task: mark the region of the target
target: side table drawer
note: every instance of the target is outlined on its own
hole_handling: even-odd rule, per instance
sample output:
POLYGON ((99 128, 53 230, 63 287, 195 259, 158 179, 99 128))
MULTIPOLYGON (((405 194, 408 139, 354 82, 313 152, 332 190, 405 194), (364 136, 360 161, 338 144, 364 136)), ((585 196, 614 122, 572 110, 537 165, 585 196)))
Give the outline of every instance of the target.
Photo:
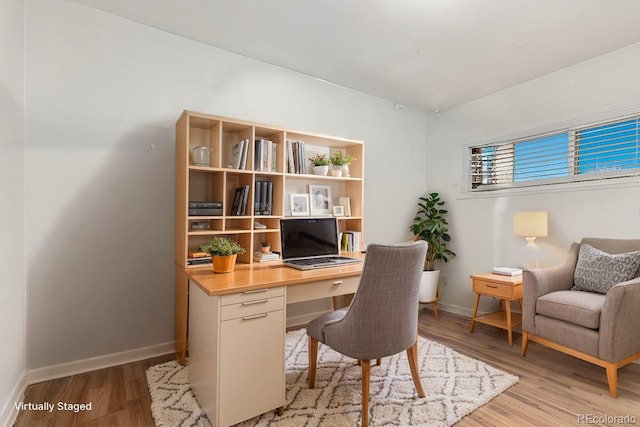
POLYGON ((480 294, 511 299, 513 298, 513 291, 514 287, 511 285, 506 285, 478 279, 473 279, 473 291, 480 294))

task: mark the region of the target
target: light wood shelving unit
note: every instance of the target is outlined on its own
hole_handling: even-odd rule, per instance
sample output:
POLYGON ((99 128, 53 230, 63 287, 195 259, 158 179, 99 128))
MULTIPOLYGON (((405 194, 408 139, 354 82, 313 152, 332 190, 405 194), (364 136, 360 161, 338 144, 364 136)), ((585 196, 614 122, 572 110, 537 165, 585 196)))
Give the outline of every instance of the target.
POLYGON ((261 264, 253 262, 253 253, 260 250, 261 241, 269 241, 272 251, 280 252, 279 219, 290 216, 289 195, 293 193, 308 193, 308 185, 323 185, 331 187, 332 205, 338 205, 339 197, 349 197, 351 216, 338 217, 339 231, 357 231, 362 235, 360 250, 364 248, 363 224, 364 166, 364 145, 362 141, 293 130, 242 120, 184 110, 176 124, 175 187, 176 343, 176 357, 183 362, 186 352, 188 305, 188 281, 184 270, 194 268, 211 268, 211 265, 190 266, 188 262, 188 250, 196 250, 216 235, 236 240, 247 252, 238 256, 238 264, 261 264), (303 157, 309 171, 313 170, 307 159, 317 153, 330 155, 338 150, 355 158, 349 166, 350 176, 339 177, 292 173, 288 172, 288 153, 286 141, 303 141, 305 148, 303 157), (257 139, 271 140, 275 146, 275 170, 266 172, 255 170, 254 145, 257 139), (272 185, 272 215, 258 215, 253 212, 257 181, 270 181, 272 185), (222 215, 208 216, 189 216, 189 201, 210 202, 222 202, 222 215), (249 140, 245 169, 235 169, 228 167, 234 145, 244 140, 249 140), (249 186, 247 209, 244 215, 231 215, 236 187, 249 186), (193 148, 205 145, 210 151, 210 166, 195 166, 191 155, 193 148), (208 224, 208 229, 193 230, 193 222, 208 224), (256 222, 266 225, 266 228, 255 229, 256 222))

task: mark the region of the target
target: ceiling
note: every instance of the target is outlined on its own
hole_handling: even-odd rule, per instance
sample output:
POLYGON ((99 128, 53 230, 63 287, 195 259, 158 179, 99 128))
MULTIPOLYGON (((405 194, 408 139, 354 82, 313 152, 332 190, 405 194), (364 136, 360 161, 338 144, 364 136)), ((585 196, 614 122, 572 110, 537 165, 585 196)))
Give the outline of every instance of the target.
POLYGON ((73 0, 79 3, 178 35, 363 92, 428 112, 442 111, 504 89, 640 41, 640 1, 635 0, 252 0, 73 0))

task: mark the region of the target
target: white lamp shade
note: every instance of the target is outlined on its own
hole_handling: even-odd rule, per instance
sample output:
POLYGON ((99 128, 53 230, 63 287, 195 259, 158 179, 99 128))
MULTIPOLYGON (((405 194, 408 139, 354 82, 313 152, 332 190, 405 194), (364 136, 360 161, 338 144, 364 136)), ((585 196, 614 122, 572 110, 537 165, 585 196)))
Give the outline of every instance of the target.
POLYGON ((548 232, 547 221, 547 211, 528 211, 526 212, 514 212, 514 233, 516 236, 529 237, 546 237, 548 232))

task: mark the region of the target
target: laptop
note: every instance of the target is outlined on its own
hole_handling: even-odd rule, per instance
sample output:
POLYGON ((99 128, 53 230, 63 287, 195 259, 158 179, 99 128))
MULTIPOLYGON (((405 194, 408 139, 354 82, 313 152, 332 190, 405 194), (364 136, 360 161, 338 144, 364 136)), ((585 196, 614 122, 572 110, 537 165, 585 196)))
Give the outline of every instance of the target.
POLYGON ((280 220, 281 249, 283 264, 300 270, 306 270, 331 267, 362 262, 360 259, 340 255, 339 246, 339 237, 336 217, 323 217, 321 218, 288 218, 280 220))

